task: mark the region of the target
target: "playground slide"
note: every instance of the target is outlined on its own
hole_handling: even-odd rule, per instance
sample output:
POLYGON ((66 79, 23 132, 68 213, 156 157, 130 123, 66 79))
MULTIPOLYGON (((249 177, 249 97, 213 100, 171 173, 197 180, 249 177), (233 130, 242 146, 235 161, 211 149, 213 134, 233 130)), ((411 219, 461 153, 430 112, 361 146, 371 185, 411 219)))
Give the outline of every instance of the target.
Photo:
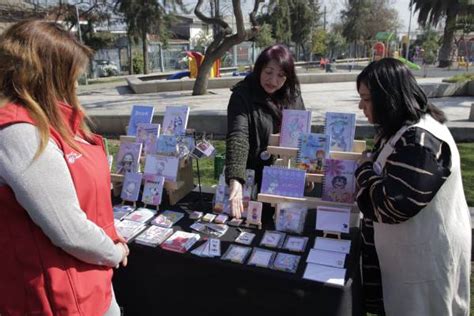
POLYGON ((409 69, 414 70, 420 70, 421 68, 420 66, 414 63, 409 61, 406 59, 402 57, 400 57, 396 58, 408 66, 409 69))
POLYGON ((190 75, 190 71, 183 71, 175 73, 167 77, 167 80, 173 80, 180 79, 185 77, 189 77, 190 75))

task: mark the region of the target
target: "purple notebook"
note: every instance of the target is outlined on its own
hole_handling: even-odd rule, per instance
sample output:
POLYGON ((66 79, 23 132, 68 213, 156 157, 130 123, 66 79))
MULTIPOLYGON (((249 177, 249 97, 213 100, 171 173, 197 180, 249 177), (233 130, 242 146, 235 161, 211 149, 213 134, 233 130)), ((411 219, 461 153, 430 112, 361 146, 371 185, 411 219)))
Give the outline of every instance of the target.
POLYGON ((299 140, 301 133, 309 133, 311 129, 311 112, 303 110, 283 110, 282 119, 282 124, 280 134, 280 147, 291 147, 295 148, 298 147, 299 140))
POLYGON ((286 196, 293 197, 304 197, 305 179, 306 170, 295 169, 280 167, 265 166, 263 172, 262 184, 261 189, 261 193, 286 196))

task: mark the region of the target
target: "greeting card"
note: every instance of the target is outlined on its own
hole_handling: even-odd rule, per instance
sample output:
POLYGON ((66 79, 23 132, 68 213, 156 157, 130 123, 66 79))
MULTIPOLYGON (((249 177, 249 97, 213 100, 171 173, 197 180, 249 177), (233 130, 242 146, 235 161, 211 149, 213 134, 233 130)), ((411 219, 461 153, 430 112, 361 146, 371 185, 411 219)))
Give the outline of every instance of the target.
POLYGON ((318 206, 316 212, 316 229, 324 231, 336 232, 349 233, 350 223, 350 208, 321 206, 318 206))
POLYGON ((275 223, 275 229, 279 231, 283 231, 293 233, 301 234, 303 231, 306 217, 308 209, 306 205, 301 203, 279 203, 277 206, 276 216, 275 223))
POLYGON ((231 244, 224 255, 222 257, 223 260, 228 260, 232 262, 239 263, 244 263, 252 248, 248 247, 231 244))
POLYGON ((272 265, 272 269, 293 273, 297 272, 298 265, 301 257, 297 255, 290 254, 284 253, 277 253, 272 265))
POLYGON ((254 248, 247 263, 248 265, 252 265, 260 267, 269 268, 276 254, 276 252, 260 248, 254 248))

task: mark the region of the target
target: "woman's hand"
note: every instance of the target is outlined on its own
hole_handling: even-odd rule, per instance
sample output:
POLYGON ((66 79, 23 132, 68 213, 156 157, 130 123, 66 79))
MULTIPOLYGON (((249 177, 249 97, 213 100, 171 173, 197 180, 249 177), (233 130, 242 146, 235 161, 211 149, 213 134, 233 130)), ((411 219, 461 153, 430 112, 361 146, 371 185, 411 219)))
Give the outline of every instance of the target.
MULTIPOLYGON (((130 252, 126 239, 118 232, 117 231, 118 241, 119 241, 116 245, 122 249, 122 256, 121 263, 123 267, 127 266, 128 262, 128 256, 130 252)), ((115 267, 118 268, 120 264, 119 264, 115 267)))
POLYGON ((118 264, 117 264, 116 268, 119 268, 120 264, 121 263, 123 267, 126 267, 128 263, 128 256, 130 251, 129 250, 127 243, 124 243, 120 242, 115 245, 118 247, 122 250, 122 258, 120 263, 118 264))
POLYGON ((231 210, 231 216, 236 218, 240 218, 242 213, 243 213, 243 204, 242 200, 243 194, 242 184, 238 181, 234 179, 231 179, 230 182, 229 194, 229 198, 231 210))

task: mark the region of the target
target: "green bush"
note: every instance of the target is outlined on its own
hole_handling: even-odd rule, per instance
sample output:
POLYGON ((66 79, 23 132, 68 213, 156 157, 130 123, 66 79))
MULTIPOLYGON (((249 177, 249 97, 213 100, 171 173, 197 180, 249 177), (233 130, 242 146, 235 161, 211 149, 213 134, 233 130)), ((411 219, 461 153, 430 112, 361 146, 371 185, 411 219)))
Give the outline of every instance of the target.
POLYGON ((474 73, 464 73, 462 74, 458 74, 452 77, 445 80, 443 81, 448 82, 454 83, 468 81, 474 80, 474 73))
POLYGON ((133 73, 136 74, 140 74, 144 72, 144 68, 143 67, 144 63, 143 56, 140 54, 134 54, 132 59, 133 69, 133 73))

